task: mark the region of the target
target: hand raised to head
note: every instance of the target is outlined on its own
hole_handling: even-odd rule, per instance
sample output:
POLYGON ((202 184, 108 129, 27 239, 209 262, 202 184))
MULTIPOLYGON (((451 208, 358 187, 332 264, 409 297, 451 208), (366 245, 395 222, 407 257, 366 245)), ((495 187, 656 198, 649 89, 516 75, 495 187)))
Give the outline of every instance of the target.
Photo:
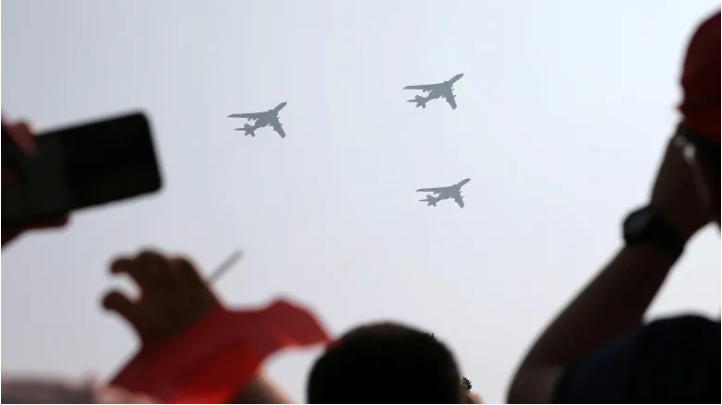
POLYGON ((713 219, 707 206, 705 207, 700 197, 692 169, 684 156, 684 149, 674 137, 669 141, 661 164, 654 182, 651 198, 651 204, 661 210, 665 217, 686 241, 713 219))

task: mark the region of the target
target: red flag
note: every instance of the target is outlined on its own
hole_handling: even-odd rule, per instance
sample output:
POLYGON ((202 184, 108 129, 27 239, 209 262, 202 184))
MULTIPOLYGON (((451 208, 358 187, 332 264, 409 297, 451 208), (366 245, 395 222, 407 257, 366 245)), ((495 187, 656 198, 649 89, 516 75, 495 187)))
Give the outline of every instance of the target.
POLYGON ((329 342, 329 337, 319 323, 309 311, 280 299, 267 307, 256 311, 227 310, 219 306, 210 311, 198 322, 181 335, 161 347, 141 351, 129 362, 112 383, 128 390, 147 394, 168 403, 227 403, 237 391, 249 382, 264 360, 270 355, 284 348, 296 346, 306 346, 329 342))

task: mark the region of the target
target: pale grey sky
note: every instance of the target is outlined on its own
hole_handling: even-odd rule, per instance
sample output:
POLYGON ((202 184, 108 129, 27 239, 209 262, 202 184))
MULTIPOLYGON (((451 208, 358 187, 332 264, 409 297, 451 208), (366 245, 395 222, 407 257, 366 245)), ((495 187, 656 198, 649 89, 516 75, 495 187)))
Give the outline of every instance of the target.
MULTIPOLYGON (((229 304, 259 304, 284 294, 311 305, 333 332, 339 333, 360 322, 383 319, 401 320, 434 332, 454 348, 465 373, 486 401, 500 402, 513 369, 536 334, 618 247, 621 217, 644 202, 663 147, 678 117, 673 107, 679 98, 678 81, 682 52, 696 23, 719 5, 717 0, 617 0, 333 1, 329 0, 199 1, 64 1, 6 0, 2 9, 2 108, 10 118, 30 117, 39 129, 141 107, 151 114, 166 184, 161 194, 76 215, 66 232, 27 236, 2 252, 3 372, 112 373, 135 346, 134 336, 118 320, 99 311, 98 296, 115 283, 106 273, 110 257, 149 245, 194 256, 207 273, 238 246, 247 256, 218 286, 229 304), (242 121, 226 118, 229 114, 270 109, 282 101, 289 101, 281 115, 288 137, 284 140, 265 128, 252 139, 232 130, 242 121), (440 82, 462 71, 466 74, 456 85, 458 110, 434 100, 425 111, 405 102, 414 92, 401 90, 404 85, 440 82), (423 206, 415 189, 450 184, 469 176, 472 180, 464 189, 466 209, 445 200, 435 208, 423 206)), ((709 229, 695 240, 654 306, 655 315, 690 309, 717 316, 720 303, 720 243, 717 231, 709 229)), ((317 352, 278 355, 269 365, 270 374, 300 402, 308 369, 317 352)))

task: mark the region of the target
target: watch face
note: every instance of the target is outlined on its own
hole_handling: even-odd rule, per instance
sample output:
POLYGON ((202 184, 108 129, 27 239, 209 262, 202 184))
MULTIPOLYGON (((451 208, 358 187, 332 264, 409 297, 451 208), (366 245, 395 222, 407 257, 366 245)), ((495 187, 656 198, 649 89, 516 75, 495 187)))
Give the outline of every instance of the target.
POLYGON ((654 214, 652 210, 645 207, 629 215, 626 221, 625 226, 626 233, 633 235, 640 233, 646 228, 652 219, 654 214))

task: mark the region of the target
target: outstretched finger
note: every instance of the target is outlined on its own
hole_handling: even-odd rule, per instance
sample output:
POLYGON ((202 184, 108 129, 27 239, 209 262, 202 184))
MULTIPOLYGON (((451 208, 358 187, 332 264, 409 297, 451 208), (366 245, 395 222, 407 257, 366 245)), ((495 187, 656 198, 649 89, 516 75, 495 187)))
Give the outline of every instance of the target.
POLYGON ((133 259, 123 258, 114 260, 111 265, 111 274, 125 274, 129 276, 137 286, 139 288, 141 295, 145 294, 154 289, 154 282, 150 273, 140 260, 140 256, 133 259))
POLYGON ((144 307, 139 303, 132 300, 121 292, 114 290, 105 295, 102 301, 102 305, 105 310, 116 313, 126 320, 139 336, 142 342, 146 342, 154 336, 163 323, 163 319, 155 316, 154 311, 144 307))

